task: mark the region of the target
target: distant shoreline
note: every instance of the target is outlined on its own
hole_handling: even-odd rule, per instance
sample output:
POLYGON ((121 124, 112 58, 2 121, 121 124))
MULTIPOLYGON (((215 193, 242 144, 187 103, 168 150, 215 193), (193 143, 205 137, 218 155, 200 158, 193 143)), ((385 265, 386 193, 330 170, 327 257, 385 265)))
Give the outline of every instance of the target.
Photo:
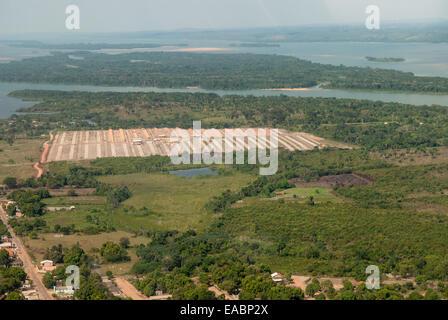
POLYGON ((366 56, 365 58, 367 61, 374 62, 386 62, 384 63, 391 62, 404 62, 405 60, 406 59, 402 58, 386 57, 382 58, 366 56))
POLYGON ((198 47, 194 48, 182 48, 166 50, 164 51, 175 52, 210 52, 225 51, 229 51, 233 49, 229 48, 222 48, 204 47, 198 47))
POLYGON ((274 91, 310 91, 313 89, 309 88, 272 88, 270 89, 261 89, 259 90, 274 91))

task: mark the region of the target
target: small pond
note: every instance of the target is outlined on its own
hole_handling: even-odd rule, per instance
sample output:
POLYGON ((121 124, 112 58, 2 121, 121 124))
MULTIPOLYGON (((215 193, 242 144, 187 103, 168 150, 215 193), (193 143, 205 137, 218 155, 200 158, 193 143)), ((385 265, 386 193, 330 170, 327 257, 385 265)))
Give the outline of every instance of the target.
POLYGON ((190 178, 195 177, 201 175, 218 175, 218 172, 215 171, 207 167, 205 168, 198 168, 182 170, 169 171, 169 174, 175 175, 181 177, 186 177, 190 178))

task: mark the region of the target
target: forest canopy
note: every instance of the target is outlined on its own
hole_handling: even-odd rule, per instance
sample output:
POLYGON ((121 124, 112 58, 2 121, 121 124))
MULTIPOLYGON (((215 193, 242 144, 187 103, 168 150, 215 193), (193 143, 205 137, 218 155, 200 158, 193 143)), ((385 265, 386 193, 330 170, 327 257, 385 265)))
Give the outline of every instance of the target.
POLYGON ((314 63, 289 56, 256 54, 225 53, 221 54, 165 52, 132 53, 116 55, 111 55, 79 51, 71 53, 53 52, 52 56, 37 57, 0 65, 0 81, 15 82, 81 84, 117 86, 134 86, 168 88, 200 87, 206 89, 240 90, 253 89, 311 87, 319 85, 329 88, 337 88, 367 90, 406 91, 430 93, 448 93, 448 79, 440 77, 419 77, 409 72, 372 68, 337 66, 314 63))
MULTIPOLYGON (((26 115, 20 116, 21 121, 17 121, 16 132, 20 131, 20 125, 31 135, 38 135, 59 127, 76 130, 87 129, 175 127, 190 128, 193 120, 201 120, 203 128, 274 127, 295 131, 309 132, 319 136, 375 150, 396 149, 412 147, 435 147, 448 145, 448 117, 444 106, 420 106, 364 100, 325 98, 306 98, 282 96, 259 97, 230 95, 225 97, 214 94, 190 93, 129 93, 101 92, 97 93, 25 90, 12 92, 10 96, 33 101, 42 101, 33 107, 20 109, 29 112, 47 112, 52 114, 26 115), (31 125, 25 125, 23 121, 31 122, 33 118, 41 122, 38 128, 31 125)), ((3 137, 7 138, 11 127, 5 124, 3 137)))

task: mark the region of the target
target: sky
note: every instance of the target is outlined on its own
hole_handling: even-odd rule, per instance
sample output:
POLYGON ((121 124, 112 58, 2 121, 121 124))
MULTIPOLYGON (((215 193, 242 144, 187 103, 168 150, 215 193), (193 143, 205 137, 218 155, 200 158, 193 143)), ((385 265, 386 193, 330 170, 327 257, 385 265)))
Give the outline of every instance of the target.
POLYGON ((376 5, 380 8, 382 21, 392 21, 448 19, 448 0, 0 0, 0 34, 55 32, 111 32, 152 31, 190 29, 224 29, 306 25, 321 24, 364 24, 366 17, 365 10, 368 5, 376 5), (66 15, 65 10, 69 4, 76 4, 80 10, 80 30, 68 31, 65 26, 66 15))

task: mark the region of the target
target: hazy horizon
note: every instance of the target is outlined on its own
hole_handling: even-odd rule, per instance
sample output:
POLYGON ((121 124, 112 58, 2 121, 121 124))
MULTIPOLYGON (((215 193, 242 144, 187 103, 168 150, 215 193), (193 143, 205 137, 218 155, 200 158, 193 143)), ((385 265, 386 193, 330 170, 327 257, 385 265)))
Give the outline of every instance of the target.
POLYGON ((396 23, 414 21, 427 21, 446 20, 448 15, 448 1, 440 0, 415 1, 403 0, 332 0, 228 0, 224 2, 216 0, 130 0, 125 2, 120 0, 43 0, 1 0, 0 5, 0 35, 50 33, 79 33, 152 32, 195 30, 248 29, 257 28, 355 24, 363 25, 366 17, 365 9, 368 4, 375 4, 380 7, 382 20, 396 23), (81 29, 76 31, 65 30, 65 7, 70 4, 77 4, 81 12, 81 29))

